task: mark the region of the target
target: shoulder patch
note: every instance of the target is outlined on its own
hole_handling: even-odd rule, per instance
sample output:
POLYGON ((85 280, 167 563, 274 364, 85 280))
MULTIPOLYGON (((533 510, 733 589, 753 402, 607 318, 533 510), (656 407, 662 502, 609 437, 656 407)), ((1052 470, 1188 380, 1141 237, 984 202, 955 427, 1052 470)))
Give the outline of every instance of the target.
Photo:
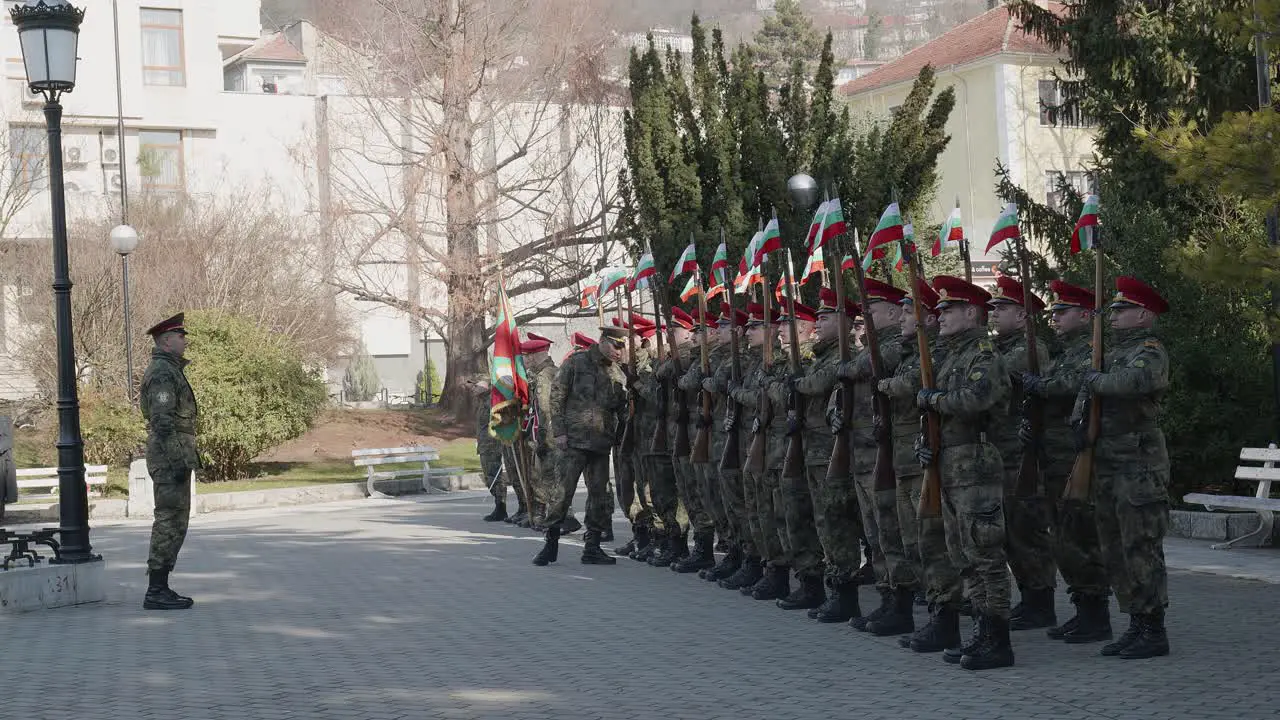
POLYGON ((980 350, 987 352, 994 352, 995 349, 994 344, 990 339, 980 339, 977 345, 980 350))
POLYGON ((970 381, 978 381, 985 377, 985 371, 981 369, 975 369, 969 376, 970 381))
POLYGON ((172 401, 172 395, 168 391, 162 390, 157 392, 154 399, 157 403, 162 404, 166 404, 172 401))
POLYGON ((1132 367, 1140 368, 1145 367, 1146 363, 1144 359, 1138 359, 1132 363, 1132 367))

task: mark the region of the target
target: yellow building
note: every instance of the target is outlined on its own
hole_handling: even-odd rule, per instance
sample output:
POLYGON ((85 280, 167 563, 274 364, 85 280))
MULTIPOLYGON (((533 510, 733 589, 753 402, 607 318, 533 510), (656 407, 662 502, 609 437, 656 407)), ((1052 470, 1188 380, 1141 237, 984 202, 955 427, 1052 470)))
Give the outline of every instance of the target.
MULTIPOLYGON (((937 88, 954 87, 957 101, 946 128, 952 139, 939 159, 939 185, 929 221, 942 221, 959 198, 965 230, 970 239, 976 279, 990 277, 995 256, 984 256, 985 242, 1003 204, 995 194, 995 168, 997 159, 1010 169, 1013 181, 1033 195, 1054 204, 1057 175, 1065 175, 1081 192, 1090 189, 1093 178, 1088 172, 1094 153, 1092 121, 1076 112, 1051 113, 1045 108, 1061 105, 1063 88, 1054 81, 1054 69, 1060 69, 1062 57, 1037 38, 1025 32, 1004 6, 987 12, 866 75, 842 86, 840 91, 850 104, 855 116, 864 113, 875 118, 887 118, 903 101, 922 67, 929 64, 937 72, 937 88)), ((1044 3, 1052 12, 1063 12, 1061 3, 1044 3)))

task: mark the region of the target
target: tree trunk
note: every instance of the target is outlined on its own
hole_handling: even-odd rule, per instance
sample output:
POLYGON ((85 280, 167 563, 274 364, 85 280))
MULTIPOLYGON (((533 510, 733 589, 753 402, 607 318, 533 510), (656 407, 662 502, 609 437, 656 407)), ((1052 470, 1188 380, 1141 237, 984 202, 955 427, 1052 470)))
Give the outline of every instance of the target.
POLYGON ((446 276, 448 298, 446 355, 447 369, 441 400, 443 408, 460 419, 474 417, 475 397, 460 387, 466 378, 484 370, 485 280, 480 270, 477 208, 472 154, 474 125, 470 113, 470 98, 467 87, 471 79, 464 15, 459 12, 459 0, 446 0, 446 16, 441 24, 446 50, 443 72, 442 117, 444 135, 446 236, 449 267, 446 276))

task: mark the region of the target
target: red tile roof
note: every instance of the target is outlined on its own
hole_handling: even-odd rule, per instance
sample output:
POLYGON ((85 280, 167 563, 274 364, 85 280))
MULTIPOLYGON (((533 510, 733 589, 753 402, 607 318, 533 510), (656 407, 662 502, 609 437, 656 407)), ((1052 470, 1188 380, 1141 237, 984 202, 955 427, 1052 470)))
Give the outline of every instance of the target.
POLYGON ((292 62, 305 63, 307 59, 281 32, 261 38, 250 47, 227 61, 254 60, 276 62, 292 62))
MULTIPOLYGON (((912 80, 926 64, 937 69, 943 69, 953 65, 963 65, 1004 52, 1023 54, 1056 55, 1046 43, 1024 31, 1006 7, 1000 6, 958 26, 929 42, 907 53, 900 58, 840 87, 839 91, 845 95, 854 95, 912 80)), ((1062 3, 1048 2, 1048 9, 1058 15, 1065 11, 1062 3)))

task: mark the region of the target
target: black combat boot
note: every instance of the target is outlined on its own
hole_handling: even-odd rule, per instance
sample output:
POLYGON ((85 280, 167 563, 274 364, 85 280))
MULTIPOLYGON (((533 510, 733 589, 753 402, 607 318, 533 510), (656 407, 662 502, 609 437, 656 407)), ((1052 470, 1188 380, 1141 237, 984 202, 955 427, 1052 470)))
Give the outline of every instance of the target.
POLYGON ((663 536, 656 527, 649 525, 648 531, 645 535, 645 540, 644 544, 638 543, 635 551, 629 555, 630 558, 639 562, 647 562, 659 548, 661 544, 663 536))
POLYGON ((1069 644, 1082 644, 1110 640, 1113 636, 1109 612, 1110 601, 1106 595, 1081 595, 1077 601, 1078 613, 1076 619, 1077 623, 1075 627, 1066 632, 1062 639, 1069 644))
POLYGON ((1010 640, 1010 621, 996 616, 985 616, 983 624, 984 632, 977 645, 961 657, 960 666, 967 670, 983 670, 1014 666, 1014 655, 1010 640))
POLYGON ((632 538, 617 550, 617 555, 621 556, 628 557, 640 547, 648 544, 649 530, 647 526, 643 525, 637 525, 632 523, 632 538))
POLYGON ((824 587, 824 597, 823 601, 818 607, 809 609, 806 614, 811 619, 817 619, 818 615, 825 609, 833 612, 834 603, 838 602, 838 592, 835 588, 835 584, 833 578, 824 575, 823 581, 824 587))
POLYGON ((508 518, 505 501, 503 498, 494 497, 495 506, 494 510, 482 519, 487 522, 505 521, 508 518))
POLYGON ((194 604, 193 600, 179 595, 168 587, 168 571, 150 571, 148 588, 144 597, 143 609, 154 610, 181 610, 191 608, 194 604))
POLYGON ((1080 624, 1082 615, 1086 613, 1084 596, 1077 594, 1072 594, 1071 601, 1076 609, 1076 614, 1062 624, 1051 627, 1046 630, 1047 637, 1054 640, 1065 640, 1066 635, 1076 630, 1080 624))
POLYGON ((1015 631, 1051 627, 1056 625, 1055 598, 1054 588, 1042 588, 1040 589, 1024 589, 1022 595, 1022 612, 1015 618, 1011 613, 1010 624, 1010 629, 1015 631))
POLYGON ((1166 631, 1164 625, 1164 610, 1160 609, 1155 612, 1143 615, 1142 631, 1136 640, 1121 651, 1118 656, 1125 659, 1144 659, 1168 655, 1170 650, 1166 631))
POLYGON ((751 593, 752 598, 759 601, 777 600, 786 597, 790 592, 790 567, 785 565, 769 567, 765 574, 765 584, 761 587, 758 583, 751 593))
POLYGON ((870 552, 864 553, 867 558, 864 564, 853 576, 853 581, 859 585, 874 585, 876 581, 876 574, 874 566, 870 557, 870 552))
POLYGON ((561 533, 564 534, 571 534, 582 529, 582 524, 576 517, 571 514, 568 514, 562 524, 561 533))
POLYGON ((671 569, 676 573, 687 574, 713 568, 716 564, 713 547, 713 533, 695 534, 693 550, 691 554, 672 564, 671 569))
POLYGON ((783 610, 814 609, 820 607, 825 600, 825 594, 822 577, 816 574, 798 577, 799 583, 798 587, 785 598, 777 600, 777 606, 783 610))
POLYGON ((655 553, 654 557, 649 560, 649 564, 656 567, 669 567, 680 558, 687 554, 687 545, 683 534, 677 525, 667 535, 667 543, 659 548, 660 552, 655 553), (681 553, 682 545, 685 552, 681 553))
POLYGON ((581 558, 582 564, 613 565, 617 562, 616 558, 605 553, 600 546, 600 532, 588 530, 584 535, 584 549, 581 558))
POLYGON ((964 655, 972 653, 986 633, 985 629, 986 617, 982 615, 977 615, 974 620, 970 637, 968 641, 963 643, 957 643, 944 649, 943 656, 944 661, 951 664, 958 664, 964 655))
POLYGON ((893 612, 895 607, 895 601, 893 591, 886 588, 880 590, 880 605, 874 610, 865 616, 855 616, 849 621, 849 625, 856 630, 866 632, 868 624, 880 620, 893 612))
POLYGON ((915 630, 914 619, 914 597, 915 593, 913 589, 904 587, 893 589, 893 606, 892 610, 876 620, 868 622, 866 630, 875 636, 890 636, 911 633, 915 630))
POLYGON ((725 553, 729 552, 730 546, 730 542, 722 535, 717 537, 713 548, 714 552, 725 553))
POLYGON ((741 568, 744 558, 741 548, 737 543, 731 543, 727 551, 716 565, 710 569, 700 572, 699 576, 703 579, 710 582, 717 582, 731 576, 741 568))
POLYGON ((942 652, 948 648, 959 647, 961 643, 959 628, 959 613, 954 606, 945 603, 930 607, 930 622, 907 639, 906 647, 917 653, 929 653, 942 652))
POLYGON ((545 530, 544 542, 544 546, 535 557, 531 563, 536 566, 545 566, 556 561, 558 557, 558 548, 561 532, 558 527, 552 527, 545 530))
POLYGON ((827 601, 818 610, 814 619, 822 623, 839 623, 846 622, 852 618, 860 615, 858 583, 851 581, 829 585, 827 601))
POLYGON ((761 579, 763 571, 760 557, 748 556, 742 563, 738 570, 728 577, 719 581, 719 586, 728 590, 739 590, 744 587, 751 587, 761 579))
POLYGON ((1121 637, 1103 647, 1099 653, 1103 656, 1118 656, 1124 650, 1137 641, 1144 629, 1145 616, 1137 614, 1130 614, 1130 622, 1128 627, 1121 637))
MULTIPOLYGON (((602 542, 607 542, 611 543, 614 542, 615 538, 614 532, 611 523, 602 533, 601 538, 602 542)), ((576 518, 569 517, 576 523, 576 518)))

